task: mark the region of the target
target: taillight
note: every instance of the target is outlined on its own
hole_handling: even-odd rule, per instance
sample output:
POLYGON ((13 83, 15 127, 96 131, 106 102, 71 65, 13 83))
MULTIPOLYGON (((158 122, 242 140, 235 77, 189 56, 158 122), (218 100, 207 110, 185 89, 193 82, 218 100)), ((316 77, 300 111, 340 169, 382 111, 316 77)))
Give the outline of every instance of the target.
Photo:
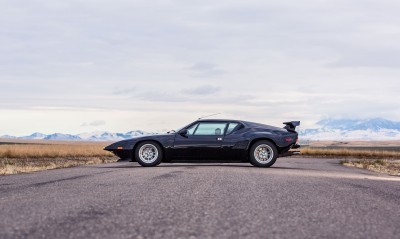
POLYGON ((290 137, 285 137, 284 141, 285 140, 287 142, 291 142, 294 140, 290 137))

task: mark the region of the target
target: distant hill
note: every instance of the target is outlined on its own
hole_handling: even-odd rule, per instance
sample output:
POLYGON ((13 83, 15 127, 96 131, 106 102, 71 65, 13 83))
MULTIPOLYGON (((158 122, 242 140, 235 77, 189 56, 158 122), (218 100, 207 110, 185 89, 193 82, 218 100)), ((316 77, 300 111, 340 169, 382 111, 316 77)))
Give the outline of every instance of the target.
POLYGON ((88 133, 77 134, 77 135, 57 133, 52 134, 48 134, 48 135, 37 132, 27 136, 18 137, 9 135, 0 136, 0 138, 19 139, 30 139, 53 140, 65 140, 80 141, 78 140, 87 141, 112 141, 128 139, 139 136, 153 134, 155 133, 150 133, 139 130, 130 131, 125 133, 114 133, 103 131, 99 131, 88 133))
POLYGON ((317 122, 318 128, 302 130, 299 132, 301 139, 314 140, 400 140, 400 122, 393 121, 381 118, 375 118, 371 119, 325 119, 317 122))
MULTIPOLYGON (((81 138, 79 136, 67 134, 55 133, 54 134, 46 135, 45 134, 43 140, 81 140, 81 138)), ((29 136, 23 139, 27 139, 31 136, 29 136)), ((35 139, 40 139, 38 138, 37 138, 35 139)))
MULTIPOLYGON (((373 118, 371 119, 325 119, 317 122, 318 127, 310 129, 303 129, 299 130, 300 139, 303 140, 400 140, 400 122, 393 121, 381 118, 373 118)), ((102 141, 115 141, 133 138, 134 137, 152 134, 157 134, 155 133, 151 133, 140 130, 134 130, 124 133, 115 133, 103 131, 98 131, 94 132, 77 134, 77 135, 57 133, 47 135, 37 132, 27 136, 17 137, 10 135, 6 135, 0 136, 0 138, 21 139, 32 139, 55 140, 67 140, 102 141)))

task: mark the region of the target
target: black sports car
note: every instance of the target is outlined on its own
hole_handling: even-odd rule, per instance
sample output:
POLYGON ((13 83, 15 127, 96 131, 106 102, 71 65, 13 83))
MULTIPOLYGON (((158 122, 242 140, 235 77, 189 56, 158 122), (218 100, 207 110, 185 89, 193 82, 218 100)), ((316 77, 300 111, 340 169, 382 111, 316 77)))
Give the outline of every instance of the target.
POLYGON ((253 165, 259 167, 271 167, 279 156, 289 156, 296 152, 288 150, 301 147, 297 144, 298 134, 295 130, 296 126, 300 126, 300 121, 285 122, 286 127, 280 128, 262 124, 237 120, 203 119, 194 122, 176 131, 173 131, 163 135, 157 135, 143 136, 121 141, 112 144, 104 148, 104 149, 112 152, 122 159, 131 159, 137 162, 143 166, 155 166, 163 162, 249 162, 253 165))

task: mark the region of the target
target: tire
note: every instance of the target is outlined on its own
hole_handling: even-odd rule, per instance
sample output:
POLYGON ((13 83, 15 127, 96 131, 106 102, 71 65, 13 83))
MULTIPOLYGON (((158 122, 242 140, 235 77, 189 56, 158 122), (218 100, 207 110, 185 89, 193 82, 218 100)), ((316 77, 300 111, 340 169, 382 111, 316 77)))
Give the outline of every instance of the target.
POLYGON ((136 160, 141 166, 148 167, 156 166, 161 163, 162 157, 163 159, 163 152, 161 146, 157 143, 149 141, 147 141, 139 143, 135 150, 135 158, 136 160))
POLYGON ((278 158, 278 151, 276 147, 272 142, 264 140, 260 141, 259 141, 252 145, 249 152, 249 156, 250 162, 253 166, 260 167, 270 167, 275 163, 277 158, 278 158))

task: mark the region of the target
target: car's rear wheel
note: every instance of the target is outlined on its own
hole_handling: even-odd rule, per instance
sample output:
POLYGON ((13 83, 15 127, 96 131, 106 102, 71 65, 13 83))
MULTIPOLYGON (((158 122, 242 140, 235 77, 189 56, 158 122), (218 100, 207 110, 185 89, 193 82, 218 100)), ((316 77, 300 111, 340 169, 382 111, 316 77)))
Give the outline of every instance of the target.
POLYGON ((136 147, 135 154, 136 161, 141 165, 146 167, 155 166, 162 162, 161 161, 163 156, 163 153, 161 148, 159 144, 154 142, 146 141, 147 142, 142 142, 136 147))
POLYGON ((263 141, 259 141, 252 145, 252 146, 249 153, 250 163, 255 166, 258 167, 269 167, 273 165, 275 163, 278 156, 278 152, 275 145, 272 142, 264 140, 263 141))

